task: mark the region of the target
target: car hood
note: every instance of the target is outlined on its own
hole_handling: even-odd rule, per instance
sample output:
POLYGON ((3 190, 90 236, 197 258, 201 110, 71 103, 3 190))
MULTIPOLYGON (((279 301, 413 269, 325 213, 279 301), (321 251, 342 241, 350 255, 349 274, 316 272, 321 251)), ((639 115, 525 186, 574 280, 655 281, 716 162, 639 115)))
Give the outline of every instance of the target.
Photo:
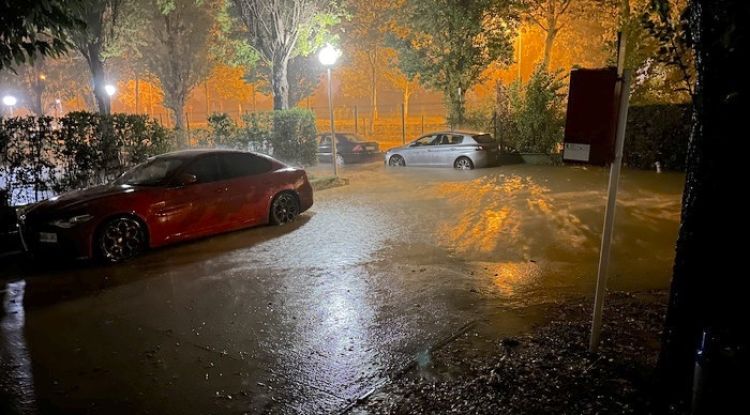
POLYGON ((120 185, 109 184, 95 186, 80 190, 65 193, 48 199, 37 204, 30 208, 27 213, 36 214, 44 212, 60 211, 71 210, 82 207, 89 203, 100 199, 137 192, 138 188, 128 185, 120 185))
POLYGON ((402 146, 391 148, 388 150, 387 151, 388 153, 393 152, 406 150, 406 149, 410 147, 407 145, 403 145, 405 146, 402 146))

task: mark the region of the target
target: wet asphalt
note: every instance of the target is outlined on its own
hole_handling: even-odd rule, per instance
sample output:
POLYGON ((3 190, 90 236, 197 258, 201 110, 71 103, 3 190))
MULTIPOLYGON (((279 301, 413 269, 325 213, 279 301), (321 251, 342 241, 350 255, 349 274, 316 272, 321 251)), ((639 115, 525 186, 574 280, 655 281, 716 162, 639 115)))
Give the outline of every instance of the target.
MULTIPOLYGON (((470 326, 505 335, 523 332, 544 318, 543 307, 573 296, 590 295, 594 288, 608 171, 596 168, 517 165, 470 171, 447 169, 387 169, 378 163, 342 168, 351 185, 317 192, 314 207, 290 226, 255 228, 156 250, 121 265, 107 266, 46 260, 4 263, 0 276, 0 413, 129 413, 186 414, 235 413, 342 413, 397 374, 425 366, 434 350, 470 326)), ((609 283, 611 289, 634 291, 668 288, 678 226, 683 174, 624 170, 620 189, 609 283)), ((326 175, 331 166, 321 165, 309 171, 316 176, 326 175)))

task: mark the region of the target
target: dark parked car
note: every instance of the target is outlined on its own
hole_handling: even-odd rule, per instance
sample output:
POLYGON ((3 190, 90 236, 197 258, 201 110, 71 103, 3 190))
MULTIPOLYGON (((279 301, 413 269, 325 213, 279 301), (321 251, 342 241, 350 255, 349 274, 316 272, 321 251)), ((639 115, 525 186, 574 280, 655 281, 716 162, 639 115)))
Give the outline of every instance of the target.
POLYGON ((75 257, 98 257, 106 261, 115 262, 127 259, 146 249, 242 228, 271 223, 281 225, 294 220, 297 215, 312 207, 313 192, 304 170, 290 167, 272 158, 254 153, 224 150, 188 150, 156 156, 128 171, 112 183, 63 194, 38 203, 20 212, 19 226, 24 248, 29 251, 63 250, 75 257))
MULTIPOLYGON (((354 134, 348 133, 336 133, 337 140, 336 145, 337 149, 337 164, 341 165, 372 160, 380 155, 378 142, 366 141, 354 134)), ((318 137, 318 158, 320 162, 331 162, 332 147, 331 144, 331 133, 326 134, 320 134, 318 137)))

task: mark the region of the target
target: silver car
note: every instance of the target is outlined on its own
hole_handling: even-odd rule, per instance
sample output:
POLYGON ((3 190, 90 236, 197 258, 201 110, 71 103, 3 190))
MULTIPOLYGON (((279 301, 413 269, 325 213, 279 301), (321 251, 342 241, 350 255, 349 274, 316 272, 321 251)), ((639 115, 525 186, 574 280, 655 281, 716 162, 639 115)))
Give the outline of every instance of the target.
POLYGON ((496 163, 498 154, 498 144, 491 135, 479 132, 459 131, 446 131, 427 134, 404 146, 391 149, 385 153, 385 163, 389 166, 452 166, 457 169, 471 169, 489 166, 496 163))

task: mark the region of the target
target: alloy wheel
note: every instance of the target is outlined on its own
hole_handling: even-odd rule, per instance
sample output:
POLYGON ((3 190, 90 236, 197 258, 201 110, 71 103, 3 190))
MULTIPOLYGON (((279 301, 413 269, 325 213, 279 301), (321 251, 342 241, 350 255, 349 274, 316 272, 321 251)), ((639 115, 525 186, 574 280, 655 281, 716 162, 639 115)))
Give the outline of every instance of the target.
POLYGON ((465 170, 469 170, 473 169, 473 164, 470 159, 469 159, 465 157, 462 157, 455 161, 455 167, 456 169, 465 170))
POLYGON ((389 158, 389 166, 397 167, 401 167, 405 166, 405 161, 402 156, 396 155, 395 155, 389 158))
POLYGON ((273 200, 271 211, 271 219, 274 224, 281 225, 289 223, 295 220, 295 219, 299 214, 299 204, 295 196, 289 193, 282 193, 273 200))
POLYGON ((126 217, 122 217, 110 221, 102 230, 99 240, 99 248, 103 258, 112 262, 119 262, 130 258, 136 255, 142 251, 145 245, 145 236, 141 223, 134 219, 126 217))

